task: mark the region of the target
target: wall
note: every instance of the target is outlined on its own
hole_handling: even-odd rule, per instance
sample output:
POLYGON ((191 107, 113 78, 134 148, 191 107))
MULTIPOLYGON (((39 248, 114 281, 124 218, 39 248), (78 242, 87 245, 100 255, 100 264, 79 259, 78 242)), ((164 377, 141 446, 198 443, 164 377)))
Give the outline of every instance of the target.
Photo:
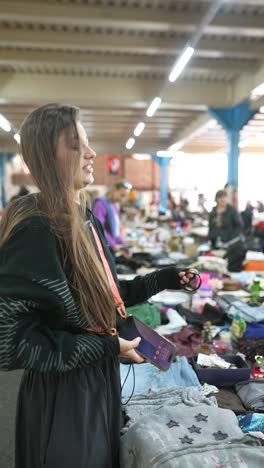
POLYGON ((159 167, 156 163, 151 160, 137 160, 127 157, 124 162, 124 171, 125 177, 133 186, 135 188, 139 190, 152 190, 159 189, 160 181, 160 171, 159 167))
MULTIPOLYGON (((94 161, 94 183, 90 189, 92 190, 98 188, 96 187, 108 186, 116 182, 117 180, 124 179, 128 180, 136 190, 146 191, 159 190, 160 186, 160 169, 158 165, 151 160, 137 160, 127 156, 120 156, 120 174, 116 175, 110 174, 108 168, 108 155, 98 155, 94 161)), ((5 181, 7 196, 8 199, 17 192, 20 185, 32 186, 33 190, 33 182, 30 175, 22 172, 22 165, 16 167, 12 162, 6 173, 6 181, 5 181)), ((105 191, 100 189, 100 193, 105 191)))
POLYGON ((120 179, 126 179, 132 184, 135 189, 142 190, 150 190, 159 189, 159 175, 160 173, 159 166, 151 160, 144 160, 142 161, 134 159, 130 157, 121 156, 121 170, 120 175, 109 174, 107 167, 107 161, 108 155, 100 155, 94 159, 94 177, 95 179, 94 184, 99 185, 110 185, 120 179))

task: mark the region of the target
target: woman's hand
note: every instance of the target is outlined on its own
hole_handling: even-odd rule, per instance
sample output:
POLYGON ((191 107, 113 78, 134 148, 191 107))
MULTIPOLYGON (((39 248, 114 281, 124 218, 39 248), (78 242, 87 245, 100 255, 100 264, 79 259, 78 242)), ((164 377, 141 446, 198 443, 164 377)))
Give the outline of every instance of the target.
POLYGON ((201 280, 199 276, 199 272, 195 269, 191 268, 193 269, 188 269, 185 271, 183 271, 179 272, 180 284, 184 286, 188 285, 191 289, 195 290, 199 288, 201 284, 201 280), (197 280, 199 282, 196 282, 196 278, 197 280), (197 274, 197 278, 196 276, 197 274), (195 282, 194 280, 195 278, 195 282))
POLYGON ((183 289, 191 292, 196 290, 200 287, 201 283, 201 279, 197 270, 193 268, 186 268, 185 270, 179 271, 179 269, 173 266, 169 267, 163 268, 157 271, 158 281, 158 286, 160 291, 167 289, 172 290, 177 290, 183 289))
POLYGON ((179 272, 180 282, 182 285, 187 284, 188 284, 190 280, 193 276, 192 274, 185 271, 181 271, 183 272, 179 272))
POLYGON ((180 272, 178 274, 180 278, 180 283, 184 285, 185 284, 189 282, 189 278, 187 276, 186 272, 184 271, 180 272))
POLYGON ((140 355, 136 353, 135 348, 137 348, 141 340, 140 336, 131 341, 129 341, 119 337, 120 351, 119 357, 120 356, 121 357, 128 358, 132 360, 137 363, 141 363, 145 361, 144 360, 140 355))

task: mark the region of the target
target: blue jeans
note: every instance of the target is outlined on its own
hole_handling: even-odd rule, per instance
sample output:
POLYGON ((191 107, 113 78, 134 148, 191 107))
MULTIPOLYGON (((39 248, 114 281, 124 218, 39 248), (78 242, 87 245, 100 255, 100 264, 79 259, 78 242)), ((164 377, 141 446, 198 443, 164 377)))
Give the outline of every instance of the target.
MULTIPOLYGON (((176 362, 172 363, 170 368, 165 372, 160 370, 151 364, 147 363, 139 364, 133 364, 135 373, 135 385, 134 394, 139 394, 146 393, 150 390, 155 391, 166 388, 177 387, 188 387, 195 386, 199 387, 201 386, 195 373, 185 357, 178 357, 176 362)), ((128 398, 131 394, 133 389, 133 370, 131 368, 125 384, 124 383, 129 370, 129 365, 120 364, 121 385, 123 386, 122 391, 122 397, 128 398)))

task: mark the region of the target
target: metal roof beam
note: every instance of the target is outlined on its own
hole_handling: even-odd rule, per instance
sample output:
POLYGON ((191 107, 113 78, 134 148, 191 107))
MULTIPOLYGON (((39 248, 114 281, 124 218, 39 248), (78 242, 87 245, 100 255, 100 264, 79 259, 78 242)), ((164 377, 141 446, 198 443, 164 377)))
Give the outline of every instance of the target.
MULTIPOLYGON (((160 80, 155 80, 123 78, 113 78, 78 76, 67 76, 46 74, 11 73, 1 72, 0 77, 0 94, 5 97, 3 103, 27 104, 51 101, 67 101, 82 107, 97 105, 115 107, 126 106, 143 107, 143 117, 148 103, 159 90, 161 85, 160 80)), ((178 82, 177 86, 171 86, 166 89, 163 96, 163 103, 164 109, 169 108, 176 109, 180 106, 190 109, 194 108, 202 109, 206 106, 226 106, 230 104, 230 85, 226 83, 185 80, 178 82)))
MULTIPOLYGON (((153 36, 107 34, 102 32, 101 34, 81 32, 77 33, 61 31, 49 31, 18 29, 14 28, 6 29, 0 26, 0 48, 12 47, 20 50, 23 48, 56 50, 85 52, 112 53, 120 53, 152 55, 171 55, 175 60, 175 55, 181 52, 186 42, 186 39, 175 39, 153 36)), ((224 58, 255 58, 263 60, 263 42, 240 42, 232 40, 208 39, 206 37, 199 40, 195 50, 195 57, 224 58)))
MULTIPOLYGON (((247 73, 242 76, 234 82, 231 88, 231 98, 232 106, 250 97, 252 91, 259 86, 263 84, 264 86, 264 64, 254 73, 247 73)), ((176 133, 172 139, 170 145, 179 141, 188 141, 193 139, 199 132, 204 126, 209 125, 210 117, 206 115, 207 116, 201 116, 188 126, 180 134, 176 133)), ((263 97, 258 98, 260 100, 252 101, 251 106, 253 108, 260 108, 263 97)), ((220 107, 226 107, 222 103, 220 107)), ((255 128, 257 125, 255 122, 255 128)))
MULTIPOLYGON (((56 67, 56 69, 69 70, 77 69, 81 71, 92 70, 101 71, 108 70, 121 71, 160 72, 167 73, 172 64, 171 58, 161 56, 136 56, 132 58, 130 56, 114 55, 106 55, 90 53, 66 52, 61 51, 27 50, 8 49, 0 48, 0 66, 24 67, 56 67)), ((210 59, 194 57, 188 67, 191 70, 198 71, 211 70, 215 71, 240 73, 246 71, 251 71, 256 65, 250 61, 240 60, 210 59)))
MULTIPOLYGON (((263 84, 264 87, 264 65, 262 65, 255 73, 251 74, 245 74, 236 80, 233 87, 233 100, 234 104, 239 102, 250 97, 253 90, 259 86, 263 84)), ((254 105, 254 102, 252 102, 251 107, 256 108, 260 107, 258 104, 254 105)))
POLYGON ((204 113, 197 118, 192 121, 190 125, 189 125, 181 132, 180 133, 176 131, 170 140, 169 145, 170 146, 174 144, 181 143, 182 143, 182 147, 183 146, 190 141, 193 141, 193 138, 209 125, 212 120, 212 118, 206 113, 204 113))
MULTIPOLYGON (((24 23, 36 23, 50 25, 64 25, 82 27, 94 27, 120 29, 132 29, 141 31, 174 32, 194 33, 201 19, 201 15, 196 13, 145 8, 118 7, 108 6, 96 7, 79 4, 67 4, 66 9, 64 4, 55 4, 43 2, 19 2, 1 1, 0 20, 4 21, 24 23)), ((263 22, 262 17, 245 17, 237 13, 234 15, 220 13, 211 25, 206 26, 205 33, 220 35, 224 34, 249 36, 252 37, 264 37, 263 22)))

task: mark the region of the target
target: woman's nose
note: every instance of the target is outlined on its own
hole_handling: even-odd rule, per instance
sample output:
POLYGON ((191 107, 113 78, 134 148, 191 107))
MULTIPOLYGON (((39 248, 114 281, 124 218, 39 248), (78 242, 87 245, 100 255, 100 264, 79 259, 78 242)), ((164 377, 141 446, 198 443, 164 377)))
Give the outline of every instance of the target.
POLYGON ((86 150, 85 155, 87 159, 92 159, 90 158, 94 159, 96 157, 96 153, 92 148, 88 146, 86 150))

